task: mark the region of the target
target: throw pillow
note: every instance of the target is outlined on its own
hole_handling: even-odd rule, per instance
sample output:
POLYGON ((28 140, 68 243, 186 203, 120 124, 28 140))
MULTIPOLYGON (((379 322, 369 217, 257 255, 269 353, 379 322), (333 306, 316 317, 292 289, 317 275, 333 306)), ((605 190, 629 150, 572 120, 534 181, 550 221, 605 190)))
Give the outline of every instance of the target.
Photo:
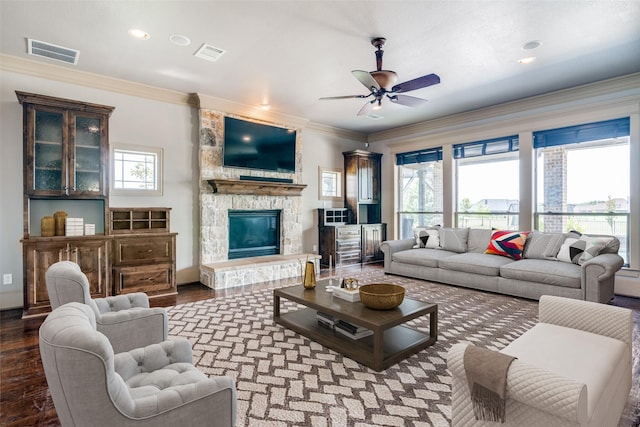
POLYGON ((547 259, 554 260, 556 259, 561 246, 565 239, 564 235, 560 233, 545 233, 537 231, 532 231, 527 238, 523 254, 523 258, 532 259, 547 259))
POLYGON ((423 231, 430 230, 436 230, 440 227, 436 225, 437 226, 418 226, 413 229, 415 243, 413 247, 414 248, 423 248, 426 246, 422 245, 421 247, 422 241, 420 237, 420 233, 423 231))
POLYGON ((586 241, 575 238, 567 237, 561 247, 558 253, 557 259, 560 261, 570 263, 579 264, 579 260, 586 247, 586 241))
POLYGON ((522 254, 527 237, 530 232, 514 231, 495 231, 492 235, 488 246, 484 253, 503 256, 518 260, 522 259, 522 254))
POLYGON ((462 253, 467 251, 467 243, 469 228, 440 228, 439 231, 440 243, 440 247, 446 250, 458 253, 462 253))
POLYGON ((599 237, 593 237, 585 235, 582 235, 580 239, 581 241, 585 241, 586 243, 584 250, 578 260, 578 264, 581 265, 587 261, 597 256, 609 245, 613 238, 599 237))
POLYGON ((419 231, 419 248, 429 248, 434 249, 439 247, 439 235, 438 230, 434 229, 428 229, 419 231))

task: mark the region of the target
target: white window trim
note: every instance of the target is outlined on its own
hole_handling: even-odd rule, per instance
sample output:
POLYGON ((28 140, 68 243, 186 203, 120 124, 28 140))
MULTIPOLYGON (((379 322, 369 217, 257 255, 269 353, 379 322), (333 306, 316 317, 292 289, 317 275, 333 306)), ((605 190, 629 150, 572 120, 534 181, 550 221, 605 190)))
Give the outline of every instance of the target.
POLYGON ((161 148, 137 145, 117 143, 111 143, 110 146, 110 196, 163 196, 163 149, 161 148), (131 151, 154 154, 157 159, 157 187, 155 190, 141 189, 115 189, 115 175, 114 171, 115 163, 115 158, 114 153, 116 150, 125 151, 131 151))
POLYGON ((343 171, 340 169, 334 169, 330 168, 318 167, 318 196, 319 200, 328 200, 339 201, 343 200, 343 171), (323 194, 322 183, 323 173, 326 172, 334 173, 338 175, 337 181, 338 181, 337 187, 338 195, 336 196, 331 196, 323 194))

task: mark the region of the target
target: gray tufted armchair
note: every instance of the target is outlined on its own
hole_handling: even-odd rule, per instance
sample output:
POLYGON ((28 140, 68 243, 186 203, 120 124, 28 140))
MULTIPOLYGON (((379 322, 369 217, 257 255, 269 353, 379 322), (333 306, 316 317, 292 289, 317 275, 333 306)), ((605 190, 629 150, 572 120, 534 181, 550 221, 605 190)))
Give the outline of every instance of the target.
POLYGON ((191 345, 184 339, 166 341, 116 354, 107 338, 96 330, 96 322, 93 310, 85 304, 73 302, 59 307, 48 316, 40 328, 39 335, 40 352, 47 381, 58 416, 62 426, 80 427, 89 426, 169 426, 198 426, 231 427, 235 425, 237 406, 236 390, 232 378, 222 376, 210 378, 193 366, 191 345))
POLYGON ((91 299, 88 280, 76 263, 69 261, 60 261, 50 266, 46 273, 46 285, 51 305, 53 309, 70 302, 79 302, 88 305, 93 311, 96 318, 97 330, 106 335, 116 353, 160 342, 166 340, 168 329, 168 318, 164 308, 149 308, 149 301, 147 295, 143 293, 134 293, 105 298, 91 299))

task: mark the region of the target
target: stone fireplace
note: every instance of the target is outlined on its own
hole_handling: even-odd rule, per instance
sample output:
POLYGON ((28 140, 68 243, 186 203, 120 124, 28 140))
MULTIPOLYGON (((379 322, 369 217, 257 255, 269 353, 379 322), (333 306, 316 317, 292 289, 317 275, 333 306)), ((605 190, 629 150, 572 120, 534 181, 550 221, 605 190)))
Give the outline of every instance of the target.
POLYGON ((301 154, 302 150, 301 132, 297 131, 296 154, 296 173, 286 173, 223 167, 222 162, 224 114, 201 108, 199 112, 200 140, 199 158, 200 170, 200 281, 211 288, 219 289, 298 276, 306 259, 317 263, 318 255, 302 253, 302 214, 300 193, 306 186, 301 184, 302 170, 301 154), (228 256, 236 248, 230 248, 230 230, 229 213, 257 211, 277 212, 277 225, 279 241, 276 248, 271 248, 272 254, 255 253, 245 257, 228 256), (290 180, 290 183, 268 180, 290 180))

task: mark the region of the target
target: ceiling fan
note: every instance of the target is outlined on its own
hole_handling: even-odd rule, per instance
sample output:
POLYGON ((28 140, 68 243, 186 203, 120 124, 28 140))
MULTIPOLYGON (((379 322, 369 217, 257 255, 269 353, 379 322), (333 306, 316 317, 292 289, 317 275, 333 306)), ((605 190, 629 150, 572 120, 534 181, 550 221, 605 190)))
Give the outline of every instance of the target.
POLYGON ((386 97, 392 102, 411 107, 418 107, 425 104, 427 100, 420 98, 401 94, 403 93, 419 89, 440 83, 440 79, 438 75, 434 74, 430 74, 398 84, 395 84, 398 78, 394 71, 386 70, 382 70, 382 59, 384 51, 382 49, 386 41, 386 38, 373 38, 370 43, 377 49, 375 53, 376 59, 377 70, 369 72, 360 70, 353 70, 352 74, 357 79, 371 92, 367 95, 351 95, 319 98, 322 100, 343 99, 358 98, 366 98, 373 97, 373 99, 365 104, 356 115, 368 115, 372 110, 381 108, 383 98, 386 97))

